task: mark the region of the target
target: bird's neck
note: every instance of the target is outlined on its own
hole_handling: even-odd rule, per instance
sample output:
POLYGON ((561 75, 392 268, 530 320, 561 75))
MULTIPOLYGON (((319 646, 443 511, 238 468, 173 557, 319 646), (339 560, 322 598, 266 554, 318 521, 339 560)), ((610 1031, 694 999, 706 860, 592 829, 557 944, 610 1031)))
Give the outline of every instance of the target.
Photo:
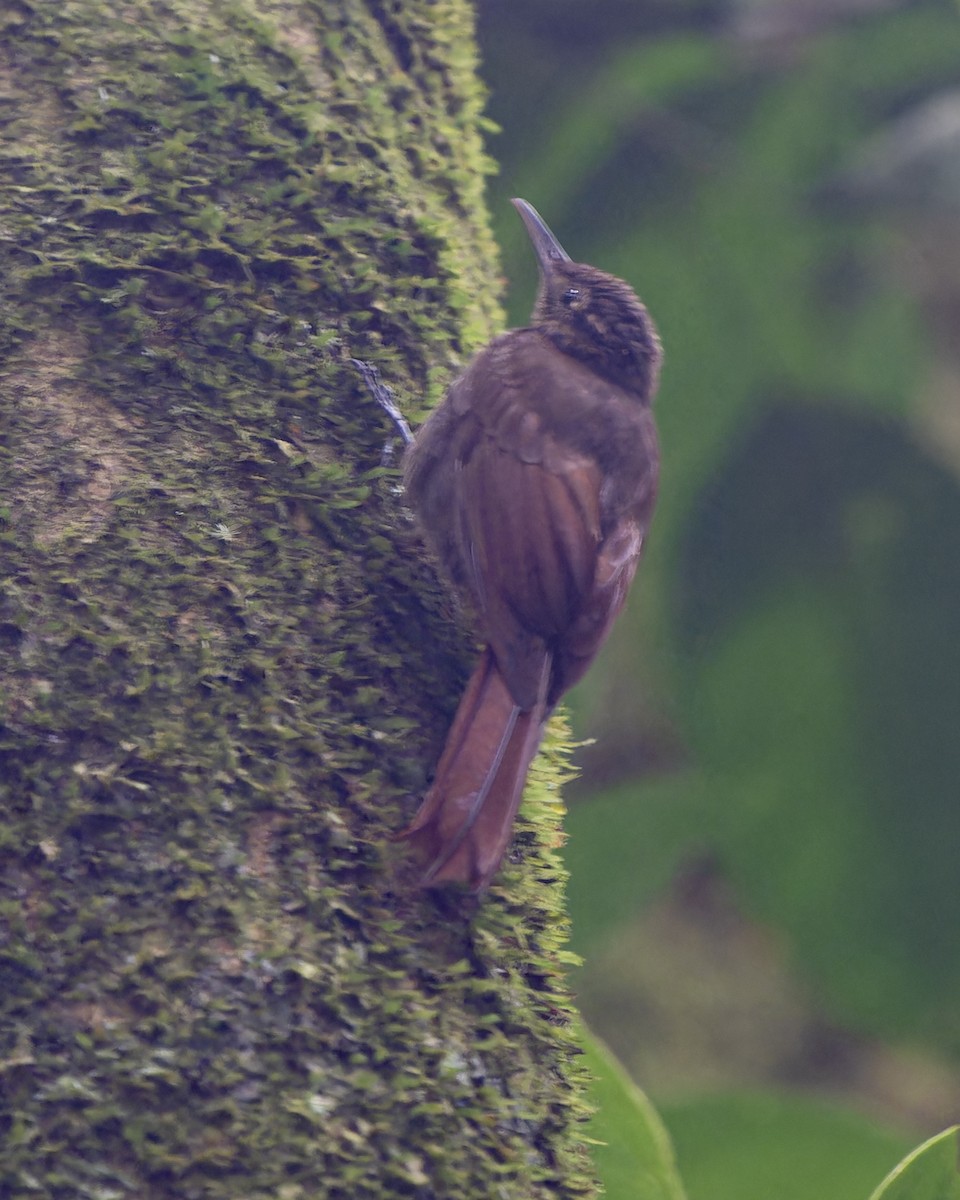
POLYGON ((640 403, 649 404, 655 391, 657 379, 657 364, 642 345, 610 338, 605 342, 584 336, 579 332, 561 324, 540 326, 539 332, 554 346, 563 353, 632 395, 640 403))

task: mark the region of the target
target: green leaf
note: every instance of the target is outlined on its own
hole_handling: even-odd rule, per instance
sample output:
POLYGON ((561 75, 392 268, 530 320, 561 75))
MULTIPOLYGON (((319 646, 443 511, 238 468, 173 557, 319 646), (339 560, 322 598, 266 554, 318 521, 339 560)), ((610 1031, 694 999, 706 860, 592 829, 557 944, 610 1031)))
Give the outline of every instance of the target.
POLYGON ((685 1194, 676 1170, 674 1154, 666 1129, 648 1099, 631 1080, 605 1044, 582 1027, 580 1037, 592 1083, 590 1094, 597 1111, 588 1124, 588 1137, 593 1143, 593 1160, 607 1200, 685 1200, 685 1194))
MULTIPOLYGON (((690 1200, 850 1200, 865 1196, 877 1178, 903 1155, 909 1142, 900 1134, 832 1104, 770 1092, 728 1091, 661 1105, 662 1116, 671 1135, 690 1200)), ((921 1200, 933 1200, 925 1192, 921 1200)), ((895 1199, 906 1200, 906 1192, 895 1199)))
POLYGON ((954 1126, 928 1140, 912 1152, 892 1171, 871 1196, 871 1200, 960 1200, 960 1171, 957 1166, 960 1155, 960 1127, 954 1126))

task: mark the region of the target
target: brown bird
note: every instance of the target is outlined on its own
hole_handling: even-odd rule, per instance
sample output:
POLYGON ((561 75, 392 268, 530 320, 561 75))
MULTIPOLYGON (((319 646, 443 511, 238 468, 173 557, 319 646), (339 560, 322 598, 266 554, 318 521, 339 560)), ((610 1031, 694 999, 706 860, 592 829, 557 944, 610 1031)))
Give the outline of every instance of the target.
POLYGON ((478 892, 488 885, 506 850, 529 766, 536 753, 546 720, 563 694, 586 672, 624 603, 650 522, 657 492, 659 453, 651 402, 657 386, 661 357, 659 337, 646 309, 626 283, 595 268, 572 261, 530 203, 514 199, 538 258, 540 282, 530 326, 502 334, 477 354, 420 431, 405 460, 405 491, 428 539, 459 592, 470 601, 485 647, 460 703, 431 785, 413 822, 398 836, 412 840, 424 857, 423 887, 459 882, 478 892))

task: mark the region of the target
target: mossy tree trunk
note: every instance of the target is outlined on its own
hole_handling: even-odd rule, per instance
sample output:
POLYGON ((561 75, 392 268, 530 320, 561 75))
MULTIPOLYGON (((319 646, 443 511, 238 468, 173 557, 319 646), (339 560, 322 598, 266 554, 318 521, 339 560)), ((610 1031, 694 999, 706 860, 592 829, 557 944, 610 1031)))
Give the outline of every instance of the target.
POLYGON ((395 468, 380 466, 389 427, 349 360, 374 360, 409 408, 423 411, 498 319, 495 259, 481 204, 480 106, 469 10, 458 0, 271 2, 19 3, 2 6, 4 139, 0 167, 0 798, 0 1194, 16 1197, 556 1197, 590 1193, 578 1140, 579 1088, 562 979, 551 769, 541 764, 518 854, 483 904, 411 891, 404 850, 387 839, 409 816, 439 746, 470 654, 397 495, 395 468))

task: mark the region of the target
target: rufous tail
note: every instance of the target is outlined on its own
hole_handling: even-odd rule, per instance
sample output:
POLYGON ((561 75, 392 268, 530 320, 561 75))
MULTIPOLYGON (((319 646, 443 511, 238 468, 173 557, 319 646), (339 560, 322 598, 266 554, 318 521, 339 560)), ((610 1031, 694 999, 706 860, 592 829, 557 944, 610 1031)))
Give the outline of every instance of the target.
POLYGON ((516 705, 497 666, 492 650, 487 646, 473 672, 459 706, 437 767, 435 778, 411 824, 398 837, 412 841, 426 864, 420 883, 426 888, 454 882, 467 884, 474 893, 483 890, 494 875, 507 848, 530 763, 538 750, 545 714, 545 699, 550 657, 544 662, 539 699, 532 709, 522 710, 516 705))

